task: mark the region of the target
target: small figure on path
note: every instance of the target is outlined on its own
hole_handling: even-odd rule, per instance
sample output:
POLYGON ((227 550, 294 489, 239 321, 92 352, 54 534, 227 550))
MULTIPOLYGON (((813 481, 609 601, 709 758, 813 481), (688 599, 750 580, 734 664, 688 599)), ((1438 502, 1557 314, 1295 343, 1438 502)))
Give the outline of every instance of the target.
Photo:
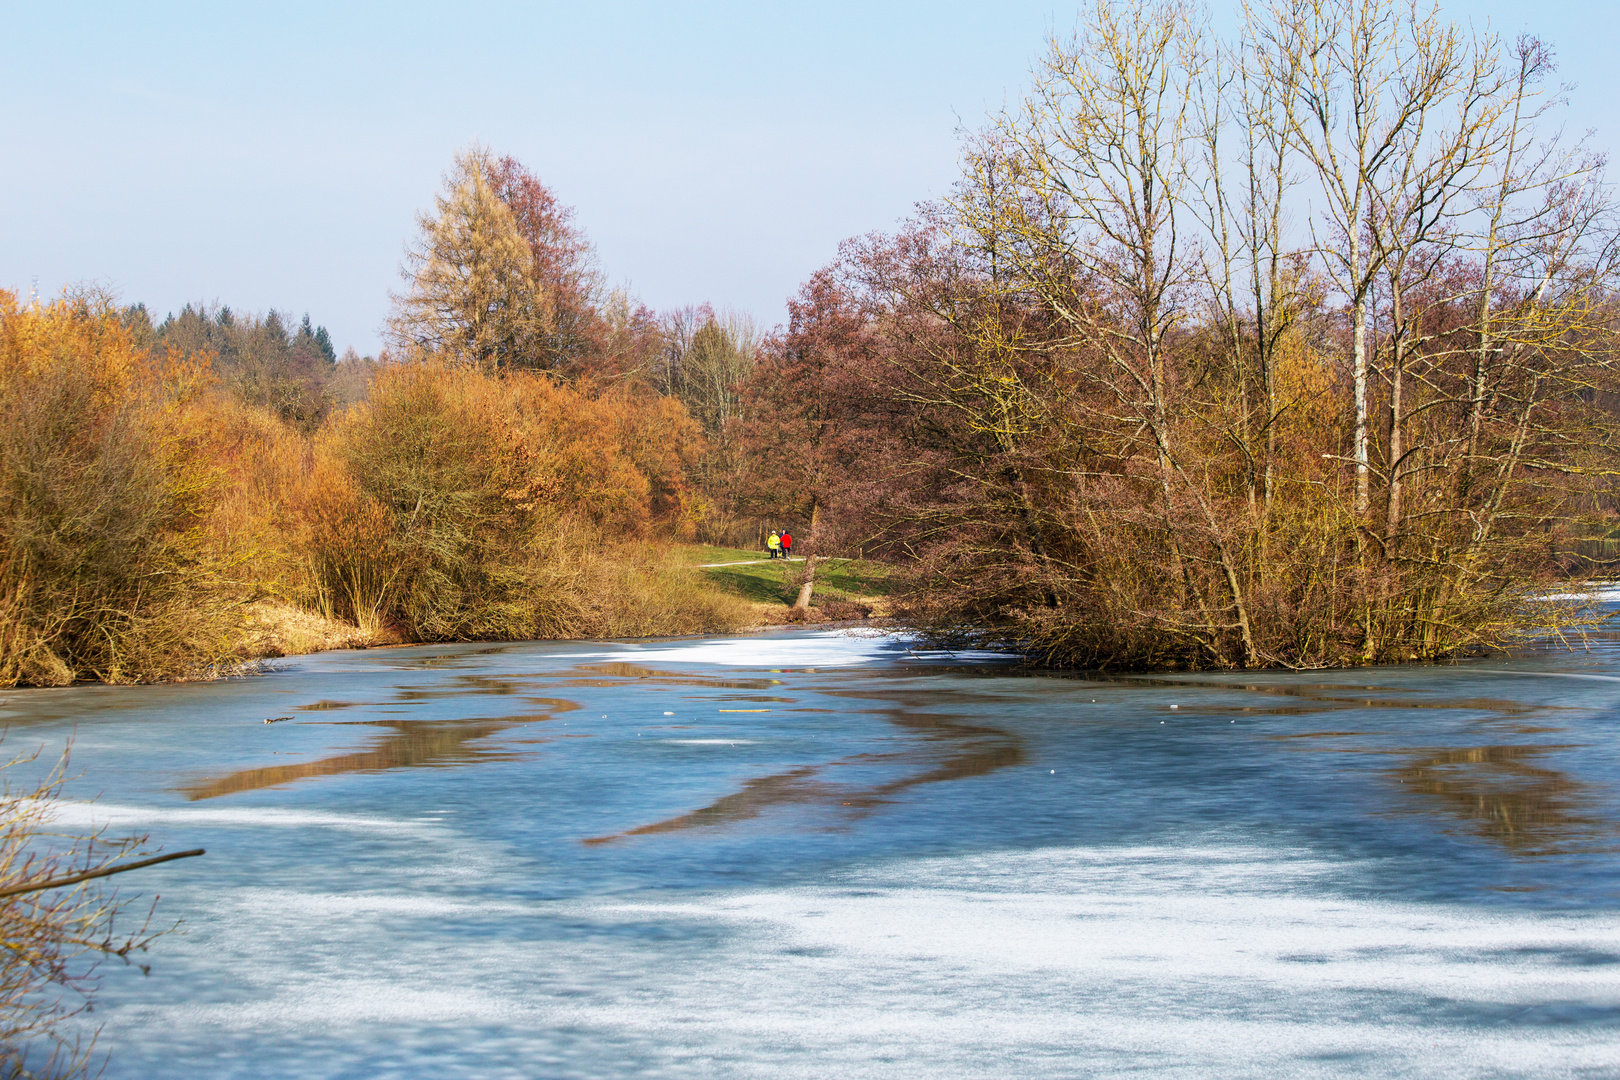
POLYGON ((790 533, 784 530, 780 537, 783 556, 784 559, 789 559, 791 556, 792 545, 793 541, 790 533))
POLYGON ((781 539, 779 534, 774 529, 768 537, 766 542, 769 553, 769 558, 776 559, 780 553, 781 549, 781 539))

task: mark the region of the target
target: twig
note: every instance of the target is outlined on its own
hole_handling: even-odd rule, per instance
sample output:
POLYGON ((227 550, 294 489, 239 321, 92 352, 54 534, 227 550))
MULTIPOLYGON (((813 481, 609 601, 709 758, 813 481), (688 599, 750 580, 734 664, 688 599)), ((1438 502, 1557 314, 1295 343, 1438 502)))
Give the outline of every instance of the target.
POLYGON ((107 876, 183 858, 205 855, 205 849, 193 849, 185 851, 166 854, 121 865, 105 867, 100 869, 43 881, 23 884, 0 889, 0 898, 72 885, 87 880, 107 876))

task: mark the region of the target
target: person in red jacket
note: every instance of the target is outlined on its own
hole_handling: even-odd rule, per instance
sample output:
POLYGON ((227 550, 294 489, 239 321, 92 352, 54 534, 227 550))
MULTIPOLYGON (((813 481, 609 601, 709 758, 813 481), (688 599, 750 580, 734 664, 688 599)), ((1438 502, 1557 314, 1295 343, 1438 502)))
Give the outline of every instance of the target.
POLYGON ((783 559, 791 558, 792 538, 790 533, 784 530, 781 535, 781 544, 783 559))

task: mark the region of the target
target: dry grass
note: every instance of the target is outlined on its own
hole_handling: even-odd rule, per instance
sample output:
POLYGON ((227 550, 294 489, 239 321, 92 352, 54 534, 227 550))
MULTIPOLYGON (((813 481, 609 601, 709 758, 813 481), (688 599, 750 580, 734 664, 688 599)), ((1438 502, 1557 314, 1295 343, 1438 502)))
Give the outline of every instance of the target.
POLYGON ((702 572, 688 565, 677 550, 667 549, 618 550, 601 559, 591 572, 591 636, 614 637, 673 636, 731 632, 751 623, 754 614, 750 603, 711 585, 702 572))
POLYGON ((291 604, 266 600, 246 605, 240 650, 244 660, 299 655, 328 650, 360 648, 400 643, 402 639, 384 627, 369 632, 353 624, 330 618, 291 604))

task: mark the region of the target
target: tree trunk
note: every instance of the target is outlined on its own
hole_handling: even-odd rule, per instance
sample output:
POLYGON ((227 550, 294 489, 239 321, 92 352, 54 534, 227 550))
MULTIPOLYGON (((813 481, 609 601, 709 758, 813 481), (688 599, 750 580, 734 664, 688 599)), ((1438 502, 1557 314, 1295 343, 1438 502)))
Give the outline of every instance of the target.
POLYGON ((817 562, 817 556, 813 553, 808 556, 806 560, 804 577, 793 609, 807 613, 810 603, 814 586, 814 579, 817 562))
POLYGON ((1401 525, 1402 507, 1402 458, 1404 454, 1404 433, 1401 413, 1404 393, 1404 359, 1401 346, 1397 340, 1392 350, 1391 395, 1388 442, 1389 473, 1384 552, 1388 555, 1401 525))
POLYGON ((1405 339, 1403 286, 1400 280, 1404 267, 1402 260, 1392 273, 1391 294, 1392 316, 1390 356, 1390 404, 1389 409, 1387 499, 1384 550, 1386 558, 1390 553, 1401 524, 1403 487, 1402 470, 1405 451, 1403 418, 1405 339))
POLYGON ((816 549, 820 528, 820 499, 813 499, 811 510, 809 531, 806 546, 807 554, 804 575, 793 610, 807 613, 813 593, 815 574, 818 561, 816 549))
MULTIPOLYGON (((1368 401, 1367 388, 1368 370, 1366 340, 1367 301, 1364 294, 1353 299, 1353 330, 1354 457, 1356 473, 1355 511, 1359 518, 1367 513, 1370 501, 1370 489, 1368 439, 1368 401)), ((1356 257, 1355 247, 1352 243, 1352 259, 1356 257)))

